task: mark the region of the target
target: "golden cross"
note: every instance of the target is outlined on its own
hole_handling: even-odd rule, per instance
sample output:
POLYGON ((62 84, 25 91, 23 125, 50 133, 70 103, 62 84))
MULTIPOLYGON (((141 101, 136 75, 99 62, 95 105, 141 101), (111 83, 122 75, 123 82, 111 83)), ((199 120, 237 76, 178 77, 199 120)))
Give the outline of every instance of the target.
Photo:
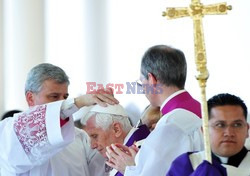
POLYGON ((201 90, 202 109, 203 125, 204 143, 206 160, 211 163, 211 153, 209 137, 208 132, 208 114, 207 110, 206 89, 206 82, 209 76, 209 74, 206 65, 207 62, 206 55, 203 27, 202 24, 202 18, 206 15, 226 14, 227 10, 231 10, 232 8, 231 6, 227 6, 226 2, 216 4, 208 5, 204 5, 198 0, 192 0, 190 6, 188 7, 171 8, 167 8, 165 12, 163 12, 163 16, 167 16, 167 19, 172 19, 184 17, 189 16, 193 19, 194 37, 195 59, 197 69, 197 73, 196 77, 199 83, 201 90))

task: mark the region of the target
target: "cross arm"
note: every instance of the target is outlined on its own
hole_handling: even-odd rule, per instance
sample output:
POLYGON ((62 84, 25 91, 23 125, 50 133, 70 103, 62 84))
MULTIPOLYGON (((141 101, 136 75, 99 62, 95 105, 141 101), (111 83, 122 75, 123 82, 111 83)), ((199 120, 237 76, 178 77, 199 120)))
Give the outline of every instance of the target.
POLYGON ((232 6, 230 5, 227 6, 227 3, 225 2, 222 3, 214 4, 204 6, 203 10, 203 14, 206 15, 215 15, 220 14, 218 15, 222 14, 220 15, 224 14, 227 14, 227 10, 232 10, 232 6))
POLYGON ((166 12, 165 10, 162 15, 165 17, 167 17, 167 19, 174 19, 183 17, 190 16, 189 13, 188 8, 184 7, 180 7, 176 8, 166 8, 166 12))

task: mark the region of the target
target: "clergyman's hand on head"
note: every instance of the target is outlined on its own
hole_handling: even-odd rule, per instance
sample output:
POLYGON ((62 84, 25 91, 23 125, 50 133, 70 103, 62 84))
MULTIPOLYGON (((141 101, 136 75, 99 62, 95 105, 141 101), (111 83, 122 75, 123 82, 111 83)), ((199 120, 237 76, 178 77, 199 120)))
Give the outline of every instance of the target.
POLYGON ((99 104, 101 106, 107 106, 107 103, 112 105, 117 104, 120 102, 114 97, 113 92, 111 88, 108 89, 99 89, 94 93, 90 94, 86 94, 75 98, 75 103, 78 108, 80 108, 84 106, 90 106, 95 104, 99 104))
POLYGON ((128 147, 121 144, 110 144, 112 145, 106 148, 107 150, 106 154, 109 160, 105 163, 111 167, 115 168, 115 169, 124 174, 127 165, 128 166, 134 166, 135 164, 134 159, 139 149, 134 146, 128 147))

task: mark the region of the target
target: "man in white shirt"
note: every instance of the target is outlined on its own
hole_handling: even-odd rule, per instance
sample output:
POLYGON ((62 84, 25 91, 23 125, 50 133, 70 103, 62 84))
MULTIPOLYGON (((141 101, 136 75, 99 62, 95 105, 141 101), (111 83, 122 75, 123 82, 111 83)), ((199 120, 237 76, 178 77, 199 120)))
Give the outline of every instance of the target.
POLYGON ((141 66, 141 73, 140 80, 146 96, 153 107, 161 107, 161 111, 163 116, 157 123, 155 128, 145 140, 138 152, 130 148, 124 149, 121 150, 119 147, 113 147, 107 151, 110 159, 108 165, 117 169, 120 171, 125 171, 124 176, 150 176, 154 175, 161 176, 165 176, 173 160, 182 153, 189 151, 203 150, 203 138, 201 130, 201 110, 200 103, 191 97, 191 95, 184 89, 186 78, 187 67, 185 57, 182 51, 165 45, 158 45, 150 48, 146 51, 142 59, 141 66))
MULTIPOLYGON (((83 125, 83 129, 87 132, 90 137, 91 141, 91 148, 96 149, 101 153, 104 158, 107 158, 106 153, 106 147, 111 145, 113 143, 117 145, 122 144, 127 145, 125 146, 130 146, 136 143, 139 143, 148 136, 150 132, 146 125, 143 125, 137 128, 133 128, 131 124, 128 116, 124 108, 120 105, 108 105, 107 107, 103 107, 98 105, 95 105, 89 109, 87 108, 83 108, 81 122, 83 125)), ((107 175, 118 176, 122 176, 122 174, 113 168, 107 175)))
POLYGON ((92 159, 96 156, 96 152, 90 148, 87 134, 82 131, 75 128, 73 123, 72 114, 82 107, 92 105, 97 103, 103 106, 107 106, 105 102, 112 104, 118 103, 111 92, 107 91, 102 93, 82 95, 74 99, 65 100, 68 96, 68 88, 69 82, 68 77, 62 69, 51 64, 44 63, 38 65, 31 70, 28 75, 25 87, 25 91, 26 99, 30 108, 29 110, 19 114, 15 114, 13 118, 9 118, 0 122, 0 163, 2 176, 90 176, 93 170, 100 168, 90 168, 97 165, 92 159))
POLYGON ((246 120, 247 116, 247 108, 244 102, 238 97, 234 95, 228 94, 219 94, 214 96, 208 100, 209 126, 209 132, 211 145, 212 155, 212 165, 206 161, 204 161, 205 157, 204 151, 200 152, 191 153, 191 152, 183 154, 176 159, 172 164, 170 170, 167 175, 170 176, 187 176, 191 175, 214 176, 250 176, 250 170, 249 166, 250 162, 250 152, 244 147, 245 141, 248 136, 248 132, 249 126, 246 120))

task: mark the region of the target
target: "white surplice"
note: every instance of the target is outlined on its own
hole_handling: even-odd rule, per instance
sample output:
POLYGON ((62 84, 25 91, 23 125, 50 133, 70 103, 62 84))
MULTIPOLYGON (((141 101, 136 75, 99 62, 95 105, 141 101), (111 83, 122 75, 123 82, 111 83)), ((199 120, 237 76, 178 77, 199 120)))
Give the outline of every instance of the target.
POLYGON ((60 127, 60 117, 62 114, 71 115, 78 110, 73 104, 71 100, 62 101, 50 103, 49 104, 36 106, 25 112, 16 115, 12 118, 8 118, 0 122, 0 159, 1 175, 4 176, 92 176, 91 173, 98 169, 99 176, 101 176, 102 167, 98 168, 98 164, 92 159, 99 156, 97 151, 91 149, 89 143, 89 139, 87 135, 84 131, 75 128, 72 117, 70 117, 68 122, 64 126, 60 127))
MULTIPOLYGON (((198 116, 191 112, 184 109, 178 108, 164 115, 158 122, 155 128, 145 140, 135 158, 136 166, 127 166, 125 171, 124 176, 165 176, 170 167, 172 162, 176 157, 185 152, 190 151, 198 151, 203 150, 203 138, 201 130, 201 126, 202 122, 198 116)), ((163 107, 168 100, 168 99, 163 103, 163 107)))

